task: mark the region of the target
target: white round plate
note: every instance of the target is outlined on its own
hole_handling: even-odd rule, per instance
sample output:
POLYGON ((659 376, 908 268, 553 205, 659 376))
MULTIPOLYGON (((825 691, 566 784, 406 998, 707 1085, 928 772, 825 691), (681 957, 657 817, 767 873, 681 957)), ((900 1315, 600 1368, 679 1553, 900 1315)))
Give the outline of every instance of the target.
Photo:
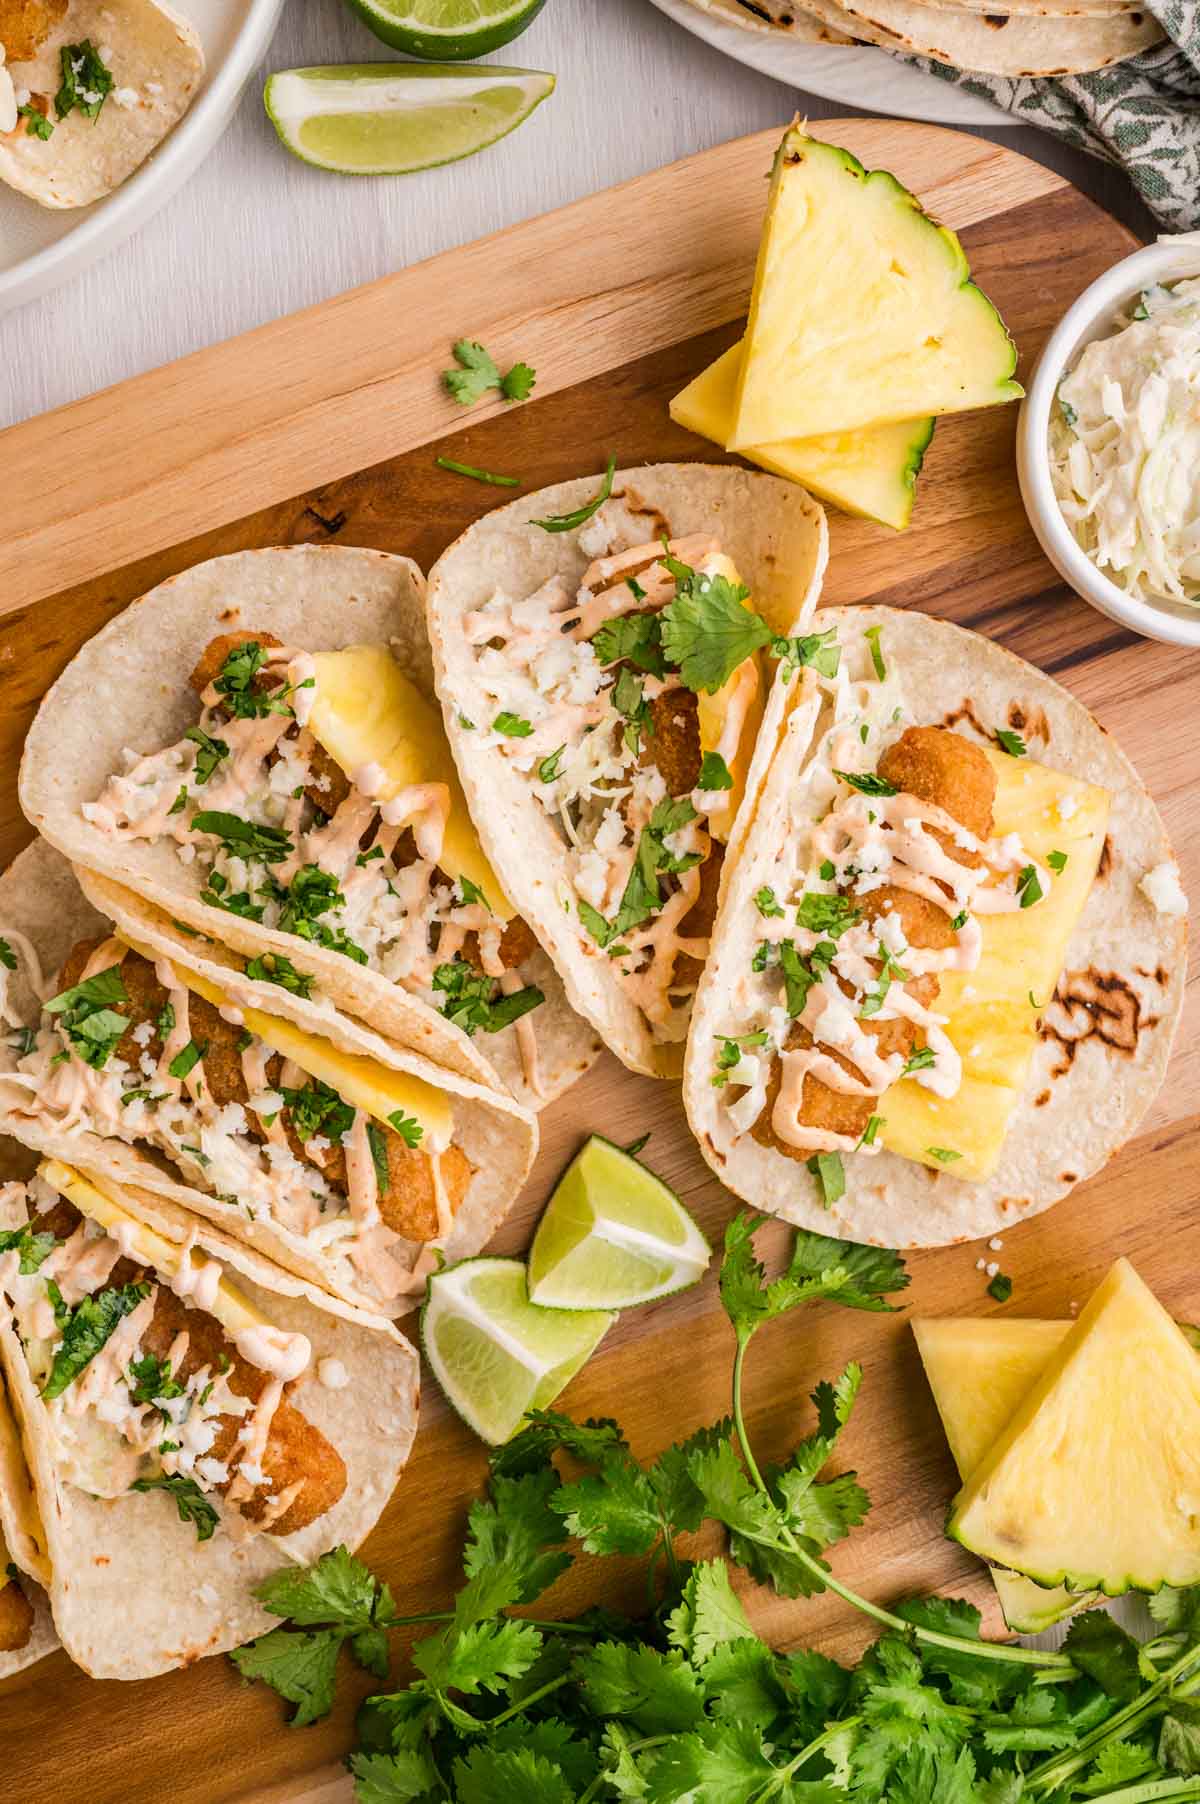
POLYGON ((203 84, 187 113, 157 151, 117 191, 88 207, 66 210, 48 209, 0 184, 0 312, 46 292, 122 242, 172 196, 209 152, 227 125, 247 80, 268 46, 284 0, 176 0, 177 7, 196 27, 205 49, 206 71, 203 84))
POLYGON ((999 107, 905 63, 880 49, 789 41, 785 36, 747 29, 701 11, 688 0, 652 0, 661 11, 703 40, 757 71, 828 100, 888 115, 947 125, 1015 126, 1016 119, 999 107))

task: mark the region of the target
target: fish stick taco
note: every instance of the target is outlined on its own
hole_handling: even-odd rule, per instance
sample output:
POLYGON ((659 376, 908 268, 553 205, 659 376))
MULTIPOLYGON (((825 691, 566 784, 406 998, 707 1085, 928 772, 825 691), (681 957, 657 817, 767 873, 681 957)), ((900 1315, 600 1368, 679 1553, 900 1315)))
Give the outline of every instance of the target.
POLYGON ((1187 906, 1159 813, 1127 759, 1084 708, 1049 678, 989 641, 918 613, 864 606, 817 612, 811 624, 827 651, 794 682, 793 700, 738 867, 728 882, 694 1012, 684 1083, 685 1108, 704 1155, 728 1188, 792 1221, 862 1241, 913 1247, 980 1237, 1042 1210, 1099 1167, 1133 1131, 1160 1086, 1183 997, 1187 906))
MULTIPOLYGON (((43 1658, 58 1645, 44 1588, 50 1571, 45 1539, 18 1428, 11 1409, 0 1363, 0 1680, 7 1679, 43 1658)), ((4 1248, 10 1232, 0 1228, 0 1248, 4 1248)))
POLYGON ((126 885, 186 927, 201 929, 244 955, 279 954, 335 1005, 479 1084, 499 1076, 521 1100, 537 1108, 575 1081, 599 1051, 595 1034, 568 1006, 560 980, 481 850, 441 727, 433 695, 421 573, 410 560, 370 550, 304 546, 243 552, 205 562, 158 586, 84 645, 44 700, 27 738, 21 773, 21 803, 35 827, 73 861, 126 885))
POLYGON ((0 1128, 40 1153, 101 1170, 199 1214, 293 1273, 362 1308, 394 1315, 416 1304, 439 1251, 452 1258, 478 1251, 514 1201, 537 1147, 536 1119, 501 1090, 463 1078, 384 1038, 305 989, 284 954, 244 959, 198 933, 184 934, 126 889, 85 873, 90 902, 65 859, 37 841, 0 877, 0 940, 8 1044, 0 1044, 0 1128))
POLYGON ((676 1075, 722 878, 753 807, 764 749, 777 726, 773 676, 782 659, 806 655, 793 636, 819 589, 828 550, 824 515, 804 491, 779 479, 730 467, 663 465, 562 484, 489 513, 449 548, 430 574, 429 628, 447 732, 483 847, 509 897, 555 961, 571 1002, 629 1067, 659 1075, 676 1075))
POLYGON ((71 1657, 94 1677, 145 1677, 238 1644, 271 1621, 251 1597, 252 1586, 287 1555, 304 1564, 337 1544, 357 1546, 380 1516, 406 1460, 417 1425, 417 1358, 388 1322, 334 1300, 160 1197, 49 1157, 29 1179, 0 1186, 0 1358, 23 1434, 44 1541, 44 1579, 59 1636, 71 1657))
POLYGON ((0 180, 46 207, 58 209, 83 206, 106 196, 142 164, 187 110, 203 76, 204 58, 199 38, 188 20, 156 0, 0 0, 0 180))

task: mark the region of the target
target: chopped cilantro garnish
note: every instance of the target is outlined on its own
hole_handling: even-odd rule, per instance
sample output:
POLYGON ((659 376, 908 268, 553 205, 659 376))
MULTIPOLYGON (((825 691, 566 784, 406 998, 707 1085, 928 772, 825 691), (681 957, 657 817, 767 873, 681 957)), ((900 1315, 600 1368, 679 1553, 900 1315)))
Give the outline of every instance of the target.
POLYGON ((382 846, 374 845, 368 851, 359 853, 356 857, 356 867, 363 867, 373 862, 382 860, 384 855, 382 846))
POLYGON ((1001 1303, 1007 1302, 1011 1297, 1013 1289, 1013 1279, 1005 1273, 995 1273, 987 1286, 988 1294, 1001 1303))
POLYGON ((677 580, 676 596, 659 615, 663 649, 669 662, 678 668, 681 680, 690 689, 711 694, 719 690, 745 659, 770 642, 770 630, 759 615, 744 605, 749 592, 745 585, 732 583, 723 575, 702 573, 668 556, 663 561, 677 580))
POLYGON ((868 644, 876 677, 881 681, 885 680, 887 673, 886 664, 881 649, 880 640, 882 628, 879 624, 864 630, 864 637, 868 644))
POLYGON ((522 738, 530 735, 533 729, 529 721, 509 711, 502 711, 496 715, 492 724, 492 730, 505 736, 522 738))
POLYGON ((169 817, 183 812, 188 803, 189 795, 188 785, 184 785, 180 788, 172 805, 168 812, 169 817))
POLYGON ((198 746, 193 773, 197 784, 202 786, 208 782, 219 764, 229 756, 229 744, 222 739, 211 737, 196 725, 187 731, 184 738, 198 746))
POLYGON ((774 890, 769 886, 763 886, 754 894, 754 901, 760 915, 766 918, 781 918, 784 914, 784 910, 777 901, 774 890))
POLYGON ((17 965, 16 956, 8 940, 0 936, 0 965, 11 971, 16 969, 17 965))
POLYGON ((191 825, 193 830, 213 835, 220 840, 225 851, 244 860, 255 859, 268 864, 281 862, 294 851, 293 843, 284 830, 249 821, 229 812, 218 810, 201 810, 192 816, 191 825))
POLYGON ((311 1079, 305 1086, 292 1088, 279 1084, 274 1086, 282 1097, 293 1129, 298 1139, 304 1144, 319 1134, 335 1144, 341 1144, 353 1126, 355 1111, 332 1087, 317 1079, 311 1079))
POLYGON ((859 1142, 860 1146, 868 1146, 874 1144, 880 1129, 884 1124, 885 1118, 872 1114, 869 1119, 859 1142))
POLYGON ((961 1153, 956 1150, 949 1148, 930 1146, 925 1149, 928 1155, 943 1164, 947 1164, 956 1161, 962 1157, 961 1153))
POLYGON ((844 1168, 840 1154, 836 1152, 819 1152, 806 1161, 807 1168, 817 1181, 821 1192, 823 1205, 827 1210, 844 1195, 846 1189, 844 1168))
POLYGON ((649 706, 643 695, 644 679, 636 675, 628 665, 623 665, 619 671, 611 692, 612 705, 627 721, 623 736, 625 744, 632 755, 636 757, 639 753, 641 733, 649 716, 649 706))
POLYGON ((606 666, 625 659, 647 674, 662 676, 667 670, 662 648, 660 616, 650 613, 632 613, 621 615, 604 623, 593 636, 590 642, 600 663, 606 666))
POLYGON ((956 933, 962 930, 965 926, 969 917, 967 909, 963 909, 952 918, 951 927, 956 933))
POLYGON ((616 458, 610 456, 600 489, 593 498, 576 509, 563 515, 531 520, 530 524, 535 524, 551 534, 574 530, 582 526, 597 513, 599 509, 611 496, 616 465, 616 458))
POLYGON ((1043 899, 1044 893, 1040 884, 1035 866, 1030 864, 1022 868, 1018 874, 1016 892, 1022 909, 1030 907, 1043 899))
POLYGON ((115 1011, 112 1004, 129 1002, 118 963, 51 998, 44 1006, 47 1013, 61 1017, 59 1024, 79 1059, 95 1069, 103 1067, 130 1024, 128 1017, 115 1011))
POLYGON ((37 106, 30 102, 17 107, 18 117, 26 120, 26 134, 44 141, 51 137, 55 128, 47 113, 43 113, 37 106))
MULTIPOLYGON (((89 38, 75 44, 60 46, 61 84, 55 96, 55 111, 60 122, 73 110, 78 110, 86 117, 94 121, 98 116, 106 98, 114 86, 113 76, 89 38)), ((37 136, 49 136, 39 132, 37 136)))
POLYGON ((770 1037, 764 1030, 740 1036, 713 1036, 720 1042, 715 1062, 716 1070, 711 1082, 714 1087, 723 1087, 727 1082, 729 1073, 741 1060, 743 1048, 752 1048, 765 1045, 770 1037))
POLYGON ((805 892, 796 908, 797 925, 810 931, 830 933, 834 938, 839 937, 858 921, 860 913, 851 899, 835 894, 829 895, 818 892, 805 892))
POLYGON ((803 636, 773 636, 770 643, 770 654, 782 664, 785 678, 789 676, 792 668, 811 667, 821 675, 831 679, 836 675, 840 666, 840 647, 837 642, 836 629, 828 629, 820 633, 803 636))
POLYGON ((145 1493, 160 1489, 174 1498, 180 1521, 194 1525, 198 1542, 206 1541, 212 1537, 219 1520, 217 1510, 193 1478, 180 1474, 164 1474, 154 1477, 135 1480, 130 1488, 134 1492, 145 1493))
POLYGON ((32 1225, 27 1223, 15 1229, 0 1230, 0 1255, 15 1251, 18 1255, 20 1275, 27 1276, 34 1273, 57 1244, 54 1233, 36 1233, 32 1225))
POLYGON ((532 985, 510 995, 502 994, 495 979, 475 970, 466 960, 457 957, 436 967, 431 986, 446 998, 441 1007, 448 1019, 469 1035, 478 1030, 489 1033, 500 1031, 544 1002, 544 992, 532 985))
POLYGON ((798 951, 790 938, 780 942, 778 950, 779 962, 784 977, 786 1006, 789 1015, 795 1018, 803 1013, 810 989, 820 981, 822 970, 828 970, 836 953, 836 946, 832 940, 819 941, 811 950, 806 961, 798 951))
POLYGON ((901 1075, 906 1076, 933 1066, 935 1062, 935 1052, 927 1046, 916 1050, 908 1057, 903 1068, 901 1075))
POLYGON ((415 1149, 419 1144, 423 1135, 423 1126, 415 1117, 406 1115, 398 1109, 388 1113, 388 1123, 410 1149, 415 1149))
POLYGON ((285 955, 274 953, 265 953, 246 962, 244 969, 247 976, 254 981, 270 982, 303 999, 309 999, 315 978, 312 974, 300 972, 285 955))
POLYGON ((1018 732, 1006 729, 998 729, 995 734, 995 738, 1003 751, 1013 757, 1023 757, 1028 753, 1025 741, 1018 732))
POLYGON ((733 778, 723 757, 715 752, 704 752, 696 788, 702 791, 727 791, 733 789, 733 778))
POLYGON ((390 1170, 385 1133, 381 1125, 373 1120, 368 1120, 366 1129, 368 1142, 379 1188, 386 1192, 390 1186, 390 1170))
POLYGON ((491 472, 481 468, 453 460, 439 455, 434 461, 439 468, 489 485, 503 487, 520 487, 523 483, 523 478, 491 472))
POLYGON ((630 590, 636 600, 640 601, 645 599, 646 592, 635 576, 631 575, 625 579, 626 585, 630 590))
POLYGON ((492 912, 482 889, 469 878, 460 873, 455 882, 462 904, 468 906, 475 905, 482 906, 488 913, 492 912))
POLYGON ((561 774, 561 759, 566 748, 565 743, 557 748, 554 752, 541 760, 538 765, 538 775, 540 781, 547 784, 556 781, 561 774))
POLYGON ((840 780, 864 795, 879 797, 890 797, 899 793, 891 783, 876 773, 849 773, 836 769, 833 774, 840 780))
POLYGON ((122 1091, 119 1101, 123 1109, 138 1100, 143 1100, 152 1105, 167 1099, 167 1092, 155 1093, 146 1085, 122 1091))
POLYGON ((42 1396, 47 1402, 59 1397, 102 1349, 122 1319, 133 1312, 154 1288, 146 1281, 117 1288, 110 1288, 85 1296, 60 1323, 61 1343, 54 1354, 51 1370, 42 1388, 42 1396))
POLYGON ((1068 862, 1068 854, 1060 850, 1052 850, 1047 856, 1046 863, 1056 874, 1060 874, 1068 862))
POLYGON ((155 1019, 155 1028, 158 1036, 165 1039, 176 1025, 176 1014, 173 1004, 168 1000, 159 1012, 155 1019))
POLYGON ((173 1058, 168 1067, 170 1075, 178 1079, 185 1079, 203 1058, 207 1050, 207 1043, 202 1043, 190 1038, 185 1047, 173 1058))
POLYGON ((132 1361, 127 1373, 127 1383, 132 1401, 140 1405, 152 1404, 159 1398, 170 1400, 184 1395, 184 1386, 174 1377, 168 1360, 151 1353, 132 1361))

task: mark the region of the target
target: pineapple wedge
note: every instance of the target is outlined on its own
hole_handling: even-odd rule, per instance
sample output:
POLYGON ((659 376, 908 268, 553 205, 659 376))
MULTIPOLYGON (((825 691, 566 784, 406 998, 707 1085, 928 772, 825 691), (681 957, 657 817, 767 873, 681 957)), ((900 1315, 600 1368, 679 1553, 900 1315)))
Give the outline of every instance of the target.
POLYGON ((438 711, 402 673, 386 646, 369 644, 314 654, 315 688, 307 727, 352 783, 357 773, 374 764, 384 775, 376 793, 380 801, 388 800, 407 787, 437 782, 448 787, 451 801, 439 865, 451 879, 465 878, 481 890, 492 913, 505 922, 515 914, 478 842, 438 711))
MULTIPOLYGON (((453 1108, 446 1093, 421 1079, 382 1065, 368 1056, 343 1052, 321 1037, 255 1007, 238 1005, 244 1027, 312 1077, 329 1086, 347 1103, 387 1125, 396 1125, 392 1116, 413 1117, 421 1127, 420 1151, 440 1152, 449 1144, 453 1126, 453 1108)), ((183 985, 219 1009, 233 1007, 230 996, 216 984, 176 962, 174 968, 183 985)), ((130 936, 122 935, 125 944, 153 962, 157 955, 130 936)))
MULTIPOLYGON (((114 1237, 119 1237, 127 1254, 171 1279, 183 1268, 183 1251, 179 1244, 164 1237, 135 1217, 100 1179, 89 1178, 57 1159, 49 1158, 41 1161, 37 1173, 55 1190, 114 1237)), ((235 1342, 240 1335, 267 1325, 267 1320, 229 1280, 222 1274, 214 1292, 210 1313, 220 1322, 235 1342)), ((193 1249, 188 1254, 191 1269, 197 1276, 216 1261, 193 1249)))
MULTIPOLYGON (((746 448, 742 455, 765 469, 797 483, 847 512, 902 531, 910 525, 919 473, 934 430, 934 418, 927 416, 878 428, 809 438, 794 438, 778 443, 746 448)), ((723 447, 730 435, 744 348, 739 342, 704 370, 668 404, 671 417, 686 428, 723 447)))
MULTIPOLYGON (((912 1327, 927 1377, 960 1478, 966 1479, 981 1461, 1051 1357, 1071 1329, 1071 1321, 943 1318, 913 1320, 912 1327)), ((1066 1616, 1094 1601, 1094 1594, 1077 1594, 1060 1587, 1047 1589, 1014 1572, 992 1566, 991 1573, 1007 1626, 1017 1633, 1040 1633, 1066 1616)))
POLYGON ((946 1169, 958 1180, 983 1180, 997 1168, 1012 1112, 1023 1092, 1036 1044, 1040 1012, 1055 991, 1072 933, 1088 898, 1103 849, 1111 799, 1108 790, 1081 781, 1031 759, 984 748, 997 778, 993 830, 997 837, 1017 831, 1028 854, 1046 868, 1051 853, 1063 852, 1067 859, 1038 908, 982 917, 982 955, 976 971, 943 973, 936 1007, 950 1019, 947 1031, 963 1058, 963 1082, 954 1098, 940 1098, 910 1077, 887 1090, 880 1139, 891 1152, 936 1167, 930 1148, 952 1149, 959 1157, 946 1169))
POLYGON ((946 1532, 988 1561, 1017 1569, 1040 1583, 1119 1594, 1127 1590, 1185 1587, 1200 1581, 1200 1369, 1191 1342, 1123 1258, 1110 1271, 955 1500, 946 1532))
POLYGON ((1022 396, 1015 380, 1016 350, 994 306, 970 280, 968 264, 956 234, 930 220, 913 195, 886 171, 869 172, 849 153, 793 127, 785 136, 776 159, 756 272, 728 449, 737 450, 992 405, 1022 396))

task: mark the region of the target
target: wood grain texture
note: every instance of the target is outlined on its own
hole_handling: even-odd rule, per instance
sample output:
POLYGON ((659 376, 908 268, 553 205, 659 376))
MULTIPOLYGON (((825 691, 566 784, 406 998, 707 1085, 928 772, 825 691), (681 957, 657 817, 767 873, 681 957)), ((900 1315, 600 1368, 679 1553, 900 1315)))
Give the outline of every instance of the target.
MULTIPOLYGON (((1200 813, 1190 729, 1200 677, 1175 651, 1122 634, 1063 589, 1042 557, 1021 510, 1012 462, 1014 409, 943 421, 930 452, 913 529, 904 537, 833 513, 829 601, 872 599, 920 607, 977 628, 1061 677, 1130 751, 1164 810, 1190 888, 1200 894, 1200 813)), ((354 1705, 372 1683, 347 1671, 335 1715, 315 1728, 289 1733, 271 1694, 242 1686, 223 1659, 140 1685, 94 1684, 59 1657, 0 1688, 0 1745, 21 1797, 49 1804, 162 1804, 344 1804, 351 1792, 335 1763, 351 1742, 354 1705)), ((665 257, 662 293, 644 279, 640 296, 607 289, 620 331, 599 327, 608 359, 569 387, 558 376, 599 352, 549 335, 542 399, 494 416, 481 409, 439 448, 467 462, 519 473, 533 486, 601 466, 609 450, 622 462, 710 453, 666 418, 665 400, 736 334, 736 325, 712 323, 712 308, 732 319, 746 280, 767 145, 759 140, 650 180, 659 225, 692 209, 699 165, 712 202, 727 160, 744 200, 735 227, 707 225, 710 264, 694 302, 685 275, 698 251, 679 235, 657 251, 633 190, 611 221, 651 258, 665 257)), ((863 1396, 846 1450, 875 1501, 870 1519, 835 1556, 839 1574, 881 1600, 941 1587, 991 1605, 983 1568, 940 1532, 954 1474, 907 1325, 907 1315, 990 1312, 973 1245, 914 1254, 907 1313, 878 1319, 824 1309, 774 1325, 756 1346, 747 1379, 751 1430, 768 1457, 781 1454, 808 1425, 807 1390, 853 1355, 866 1366, 863 1396)), ((227 490, 191 494, 180 462, 157 534, 171 545, 0 620, 0 860, 29 837, 13 792, 19 746, 39 696, 84 638, 146 587, 201 557, 242 546, 336 538, 409 552, 427 565, 453 535, 495 501, 493 493, 436 470, 427 445, 335 478, 226 526, 227 490)), ((1170 1308, 1193 1317, 1200 1303, 1187 1255, 1200 1224, 1197 1022, 1193 992, 1170 1076, 1140 1135, 1106 1170, 1048 1214, 1012 1231, 1001 1254, 1021 1313, 1061 1315, 1086 1296, 1118 1250, 1129 1255, 1170 1308)), ((1015 332, 1025 373, 1050 327, 1085 284, 1132 245, 1127 233, 1075 192, 980 142, 865 121, 837 133, 867 160, 929 170, 941 212, 962 222, 971 265, 1015 332)), ((622 1318, 565 1399, 575 1414, 619 1414, 642 1457, 725 1412, 732 1343, 710 1277, 696 1289, 622 1318)), ((521 1250, 558 1171, 590 1128, 623 1140, 651 1130, 647 1157, 716 1238, 735 1209, 687 1136, 675 1087, 630 1075, 608 1057, 543 1119, 543 1149, 527 1190, 495 1243, 499 1251, 521 1250)), ((452 1595, 467 1501, 482 1481, 485 1454, 428 1385, 414 1459, 364 1553, 407 1611, 438 1608, 452 1595)), ((789 1604, 749 1588, 746 1602, 756 1626, 782 1646, 811 1642, 847 1655, 863 1644, 863 1622, 831 1598, 789 1604)), ((172 406, 208 420, 210 469, 241 441, 220 424, 221 366, 244 371, 244 346, 229 346, 171 374, 172 406)), ((598 1596, 638 1607, 633 1564, 581 1562, 559 1581, 547 1607, 567 1611, 598 1596)), ((329 329, 319 313, 284 326, 289 351, 312 368, 329 329)), ((161 397, 153 380, 109 398, 128 426, 161 397)), ((448 416, 430 407, 427 360, 422 405, 406 403, 428 437, 448 416)), ((291 432, 307 432, 303 410, 271 440, 271 458, 290 459, 291 432)), ((610 230, 592 267, 631 271, 610 230)), ((490 293, 514 278, 493 249, 488 260, 490 293)), ((580 253, 566 308, 588 306, 580 253)), ((539 318, 528 310, 512 349, 524 353, 539 318)), ((56 539, 44 503, 41 533, 56 557, 71 530, 56 539)), ((415 374, 382 378, 392 399, 415 374)))
MULTIPOLYGON (((486 342, 497 358, 534 364, 543 398, 615 367, 634 345, 643 355, 738 317, 745 310, 765 198, 763 180, 779 134, 770 131, 712 150, 357 290, 0 434, 6 528, 0 536, 0 613, 277 501, 301 488, 334 480, 453 431, 457 408, 436 382, 451 338, 465 332, 486 342)), ((840 121, 821 127, 836 142, 851 138, 867 163, 892 168, 944 222, 959 227, 1066 189, 1061 177, 985 141, 886 121, 840 121)), ((496 397, 478 409, 480 419, 507 407, 496 397)))

